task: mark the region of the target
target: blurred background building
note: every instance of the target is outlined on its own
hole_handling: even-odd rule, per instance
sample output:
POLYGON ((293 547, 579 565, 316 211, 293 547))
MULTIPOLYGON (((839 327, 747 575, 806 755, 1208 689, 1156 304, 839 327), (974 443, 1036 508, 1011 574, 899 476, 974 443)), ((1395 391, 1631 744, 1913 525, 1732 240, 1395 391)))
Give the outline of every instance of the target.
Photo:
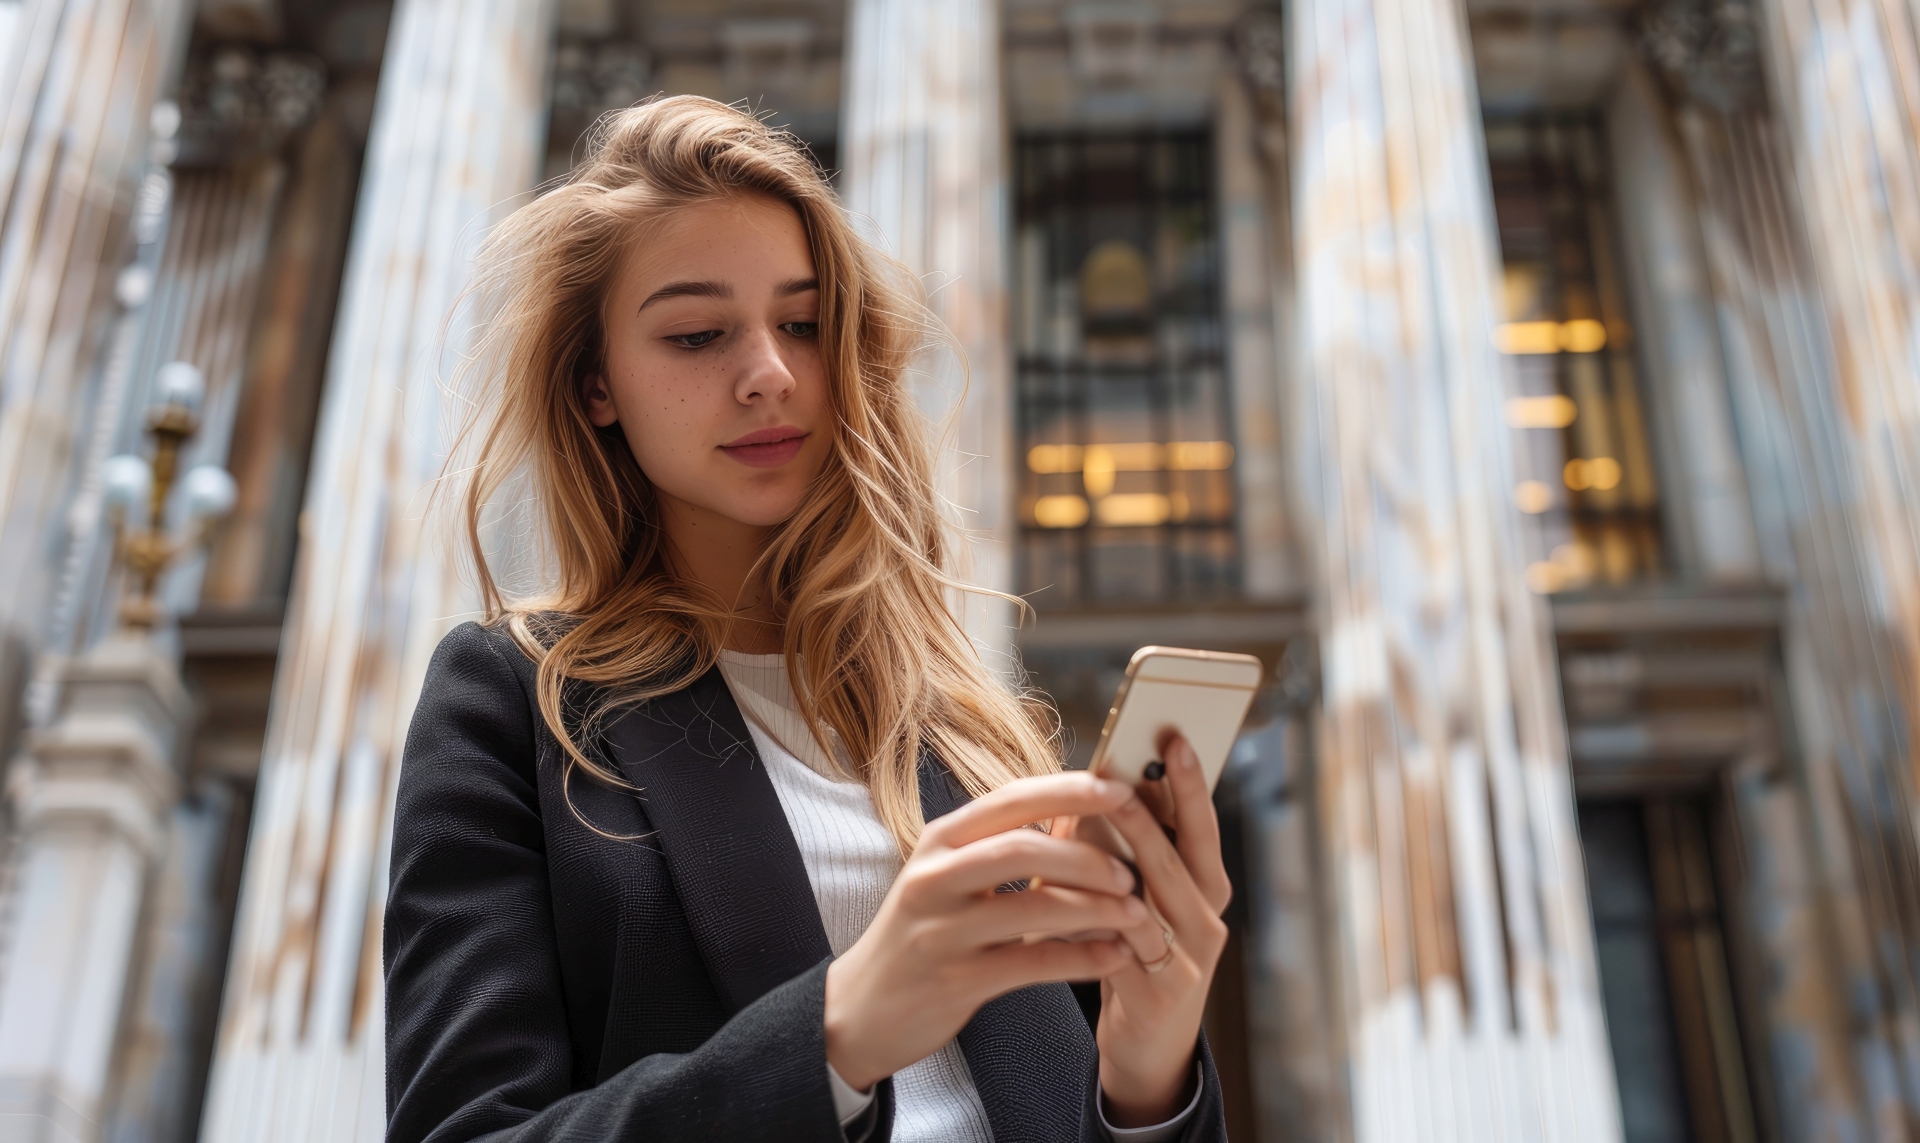
POLYGON ((972 574, 1031 600, 1037 622, 979 605, 966 618, 984 648, 1055 696, 1083 761, 1130 651, 1151 642, 1255 651, 1272 669, 1220 795, 1240 892, 1209 1018, 1238 1140, 1895 1141, 1920 1136, 1920 32, 1902 0, 709 0, 0 0, 0 745, 9 761, 0 890, 0 1139, 329 1143, 382 1135, 380 920, 389 800, 413 696, 435 641, 473 607, 422 517, 445 444, 440 378, 462 346, 461 285, 485 225, 568 167, 595 116, 659 91, 747 101, 806 139, 870 232, 924 275, 971 374, 932 364, 916 384, 954 439, 941 479, 972 525, 972 574))

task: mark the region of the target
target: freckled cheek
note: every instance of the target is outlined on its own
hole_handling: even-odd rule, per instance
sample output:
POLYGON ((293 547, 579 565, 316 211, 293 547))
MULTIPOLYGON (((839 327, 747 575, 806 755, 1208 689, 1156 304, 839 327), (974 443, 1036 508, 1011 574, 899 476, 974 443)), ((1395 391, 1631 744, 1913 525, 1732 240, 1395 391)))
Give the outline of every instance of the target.
POLYGON ((684 362, 640 361, 616 367, 616 383, 624 399, 618 401, 626 413, 622 419, 637 461, 650 479, 663 485, 675 485, 690 477, 698 478, 703 467, 711 462, 711 440, 716 430, 716 420, 703 393, 702 371, 687 368, 684 362))
POLYGON ((830 411, 831 397, 824 367, 815 356, 795 363, 793 369, 797 382, 795 397, 809 412, 817 416, 830 411))
POLYGON ((715 369, 682 361, 648 362, 632 372, 631 388, 636 404, 650 416, 680 434, 694 433, 706 436, 725 417, 725 400, 716 400, 715 369))

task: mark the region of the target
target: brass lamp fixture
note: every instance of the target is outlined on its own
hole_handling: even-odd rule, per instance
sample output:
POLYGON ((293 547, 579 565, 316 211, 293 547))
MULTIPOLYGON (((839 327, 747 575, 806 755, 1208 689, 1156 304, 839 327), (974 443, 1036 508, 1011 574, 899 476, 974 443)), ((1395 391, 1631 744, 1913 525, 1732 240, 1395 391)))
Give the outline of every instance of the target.
POLYGON ((130 453, 113 457, 103 466, 104 500, 115 535, 115 559, 129 571, 133 583, 121 600, 120 619, 128 628, 153 628, 163 616, 155 596, 161 576, 178 558, 205 545, 216 522, 233 508, 237 492, 232 475, 215 464, 198 465, 178 478, 181 448, 200 428, 200 407, 206 390, 203 373, 190 363, 176 361, 162 367, 155 376, 156 401, 147 411, 146 434, 153 442, 152 461, 130 453), (175 537, 167 518, 167 508, 177 480, 183 501, 184 535, 175 537))

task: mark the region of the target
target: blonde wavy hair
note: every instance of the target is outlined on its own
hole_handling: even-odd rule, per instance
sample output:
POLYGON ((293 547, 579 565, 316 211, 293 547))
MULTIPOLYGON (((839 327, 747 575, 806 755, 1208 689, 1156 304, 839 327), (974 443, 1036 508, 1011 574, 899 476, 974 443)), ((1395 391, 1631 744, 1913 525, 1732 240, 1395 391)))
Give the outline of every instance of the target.
POLYGON ((771 195, 796 211, 809 241, 821 292, 818 335, 834 416, 831 456, 796 512, 771 537, 758 565, 772 606, 783 625, 783 653, 802 714, 823 748, 836 736, 904 854, 911 852, 923 826, 916 771, 923 751, 935 753, 973 796, 1020 777, 1059 769, 1055 718, 1043 700, 1010 687, 986 668, 947 604, 951 591, 968 589, 948 569, 947 525, 937 505, 930 429, 906 387, 908 367, 937 331, 913 275, 857 235, 829 185, 798 140, 737 109, 701 97, 656 99, 602 118, 572 173, 498 224, 482 246, 474 292, 476 344, 466 364, 468 420, 449 470, 465 478, 458 513, 489 624, 503 622, 538 667, 537 705, 573 766, 618 786, 628 784, 586 748, 609 713, 686 687, 715 666, 732 618, 728 603, 671 572, 654 493, 618 425, 598 430, 589 420, 582 382, 602 369, 604 300, 619 266, 662 217, 681 207, 743 194, 771 195), (486 537, 504 498, 532 511, 523 542, 538 551, 547 569, 537 590, 510 594, 501 584, 486 537), (580 693, 599 696, 576 710, 580 693))

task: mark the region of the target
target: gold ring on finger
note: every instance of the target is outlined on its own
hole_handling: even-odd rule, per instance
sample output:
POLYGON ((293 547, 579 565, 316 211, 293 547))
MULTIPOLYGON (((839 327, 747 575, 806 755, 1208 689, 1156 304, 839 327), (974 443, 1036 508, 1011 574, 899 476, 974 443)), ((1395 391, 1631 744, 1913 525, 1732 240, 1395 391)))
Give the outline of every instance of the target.
POLYGON ((1160 957, 1153 961, 1144 963, 1143 968, 1150 973, 1157 973, 1165 969, 1173 960, 1175 953, 1175 940, 1173 932, 1169 929, 1163 927, 1162 931, 1166 947, 1164 954, 1160 957))

